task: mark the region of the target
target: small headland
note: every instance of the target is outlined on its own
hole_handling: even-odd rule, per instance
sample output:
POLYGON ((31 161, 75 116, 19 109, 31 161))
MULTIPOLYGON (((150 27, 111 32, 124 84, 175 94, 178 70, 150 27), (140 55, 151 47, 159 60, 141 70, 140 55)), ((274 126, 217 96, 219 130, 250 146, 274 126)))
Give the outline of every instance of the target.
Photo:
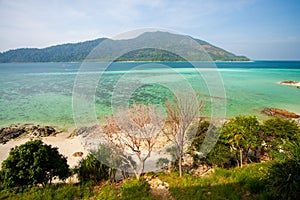
POLYGON ((279 82, 279 84, 283 85, 296 86, 299 90, 300 88, 300 82, 298 81, 290 80, 286 80, 288 81, 283 81, 279 82))

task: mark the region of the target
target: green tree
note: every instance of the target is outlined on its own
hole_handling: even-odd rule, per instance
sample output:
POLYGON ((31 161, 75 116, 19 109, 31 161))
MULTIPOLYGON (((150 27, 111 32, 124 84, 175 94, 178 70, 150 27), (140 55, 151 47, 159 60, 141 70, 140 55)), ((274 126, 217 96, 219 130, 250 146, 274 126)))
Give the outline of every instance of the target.
POLYGON ((266 144, 267 149, 269 152, 269 156, 273 158, 280 156, 280 150, 287 141, 291 141, 296 140, 298 136, 299 138, 300 130, 296 122, 291 120, 285 119, 279 118, 281 117, 275 117, 277 118, 272 118, 265 120, 262 126, 263 136, 263 138, 266 144))
POLYGON ((157 167, 161 169, 162 169, 168 166, 168 165, 170 161, 169 159, 165 158, 159 158, 156 163, 156 167, 157 167))
POLYGON ((62 180, 66 179, 69 175, 69 167, 66 158, 58 152, 57 148, 50 147, 52 145, 43 144, 43 142, 39 140, 33 140, 35 141, 30 141, 15 148, 12 148, 7 159, 3 161, 2 166, 1 172, 3 181, 6 187, 11 187, 30 186, 34 185, 41 184, 45 186, 47 183, 51 183, 52 179, 57 177, 62 180))
MULTIPOLYGON (((211 124, 207 121, 201 121, 197 126, 192 128, 197 128, 196 135, 193 141, 189 151, 190 151, 194 159, 194 164, 196 168, 199 165, 205 164, 210 166, 214 166, 214 165, 222 167, 229 163, 230 160, 233 156, 230 150, 230 146, 226 143, 224 138, 223 138, 221 134, 216 144, 214 144, 215 138, 208 138, 208 132, 210 125, 211 124), (214 146, 207 155, 203 156, 199 156, 198 152, 200 151, 202 145, 205 138, 207 139, 207 143, 212 142, 209 144, 214 145, 214 146)), ((218 128, 213 126, 212 128, 211 126, 211 132, 215 132, 216 133, 219 131, 218 128)), ((212 137, 213 137, 217 134, 212 134, 212 137)))
POLYGON ((110 168, 104 164, 99 161, 94 155, 90 153, 87 157, 81 160, 78 166, 75 170, 77 172, 79 181, 81 182, 85 182, 92 181, 93 183, 97 183, 103 180, 108 180, 110 175, 110 168))
POLYGON ((248 160, 249 150, 255 151, 259 148, 260 148, 262 141, 260 135, 260 125, 258 121, 256 116, 238 116, 229 121, 229 122, 225 123, 223 128, 222 130, 222 134, 227 141, 230 146, 231 146, 231 150, 236 153, 236 159, 238 166, 242 167, 243 161, 243 155, 245 155, 246 162, 248 160))
POLYGON ((117 170, 120 170, 124 179, 128 178, 129 174, 129 171, 131 167, 129 163, 130 162, 135 168, 136 164, 137 163, 133 160, 131 156, 130 156, 125 159, 123 158, 125 157, 124 152, 119 150, 118 148, 114 148, 113 146, 108 146, 108 144, 100 144, 98 148, 91 151, 92 154, 100 161, 106 165, 110 166, 109 172, 109 176, 111 180, 115 180, 115 175, 116 177, 117 170))

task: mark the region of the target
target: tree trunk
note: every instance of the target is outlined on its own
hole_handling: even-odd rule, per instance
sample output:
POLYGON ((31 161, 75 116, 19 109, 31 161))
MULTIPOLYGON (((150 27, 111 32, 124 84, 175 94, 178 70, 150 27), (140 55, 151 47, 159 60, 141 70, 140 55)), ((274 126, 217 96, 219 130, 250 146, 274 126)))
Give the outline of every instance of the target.
POLYGON ((136 177, 139 182, 140 179, 140 175, 142 174, 138 173, 137 172, 136 177))
POLYGON ((141 167, 137 173, 136 176, 137 180, 140 180, 140 178, 143 173, 145 164, 145 160, 141 160, 141 167))
MULTIPOLYGON (((248 164, 248 160, 250 162, 252 162, 249 157, 249 153, 250 147, 249 147, 246 152, 245 156, 246 164, 248 164)), ((255 151, 252 151, 252 155, 253 153, 255 151)))
POLYGON ((243 158, 242 152, 243 154, 242 149, 240 149, 240 168, 242 168, 243 158))
POLYGON ((182 177, 182 156, 179 156, 179 176, 182 177))
POLYGON ((238 158, 237 154, 235 157, 236 159, 235 160, 237 164, 238 169, 240 167, 240 163, 238 159, 238 158))

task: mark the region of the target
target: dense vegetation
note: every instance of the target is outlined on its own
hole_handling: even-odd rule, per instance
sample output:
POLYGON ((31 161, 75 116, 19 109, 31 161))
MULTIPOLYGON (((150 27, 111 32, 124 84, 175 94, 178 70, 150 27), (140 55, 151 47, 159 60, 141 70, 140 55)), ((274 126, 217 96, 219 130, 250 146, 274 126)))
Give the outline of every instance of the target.
POLYGON ((89 154, 88 156, 80 161, 78 166, 75 170, 75 173, 77 173, 79 181, 82 182, 90 182, 94 184, 98 183, 104 180, 108 180, 109 176, 109 172, 110 168, 99 161, 93 154, 89 154))
POLYGON ((8 51, 0 54, 0 63, 19 62, 65 62, 80 61, 84 60, 87 56, 98 44, 102 42, 106 38, 101 38, 95 40, 83 42, 72 44, 65 44, 53 46, 41 49, 33 48, 24 48, 13 50, 8 51))
POLYGON ((3 185, 7 188, 23 189, 23 187, 34 186, 40 184, 44 186, 52 181, 56 177, 62 180, 66 179, 70 175, 68 166, 66 158, 60 154, 57 149, 43 143, 39 140, 34 140, 21 145, 11 150, 7 159, 3 161, 1 171, 1 180, 3 181, 3 185))
MULTIPOLYGON (((267 119, 261 123, 253 116, 238 116, 225 123, 222 129, 212 126, 214 132, 221 130, 219 140, 210 153, 204 157, 199 157, 197 153, 193 155, 195 160, 194 168, 205 165, 213 167, 214 172, 199 178, 188 171, 181 177, 176 169, 171 173, 160 172, 150 174, 168 183, 170 193, 174 199, 300 199, 300 128, 294 121, 280 118, 267 119)), ((41 167, 45 166, 41 159, 47 159, 45 152, 53 151, 56 156, 56 160, 65 160, 62 156, 58 154, 56 149, 43 144, 39 141, 31 141, 12 150, 7 160, 3 162, 0 177, 0 199, 86 199, 90 198, 97 199, 159 199, 156 195, 152 193, 149 184, 142 178, 138 180, 131 177, 119 183, 113 182, 110 175, 111 169, 101 163, 91 154, 82 160, 74 171, 79 176, 80 184, 48 184, 51 176, 38 182, 31 179, 16 179, 22 177, 33 177, 26 173, 40 171, 39 169, 50 170, 41 167), (30 187, 18 193, 14 186, 26 185, 27 183, 32 186, 42 182, 45 187, 30 187), (18 168, 21 164, 8 165, 9 162, 14 163, 25 163, 26 167, 18 168), (24 162, 25 158, 35 159, 35 162, 24 162), (13 179, 13 185, 6 184, 13 179), (28 152, 37 152, 32 154, 28 152)), ((198 130, 189 152, 191 154, 199 149, 207 133, 209 122, 201 121, 198 125, 193 127, 198 130)), ((60 178, 64 178, 70 175, 67 169, 60 178)), ((56 169, 64 168, 60 165, 56 169)), ((162 161, 162 165, 168 161, 162 161)))
POLYGON ((91 61, 109 61, 113 60, 120 61, 184 61, 181 57, 170 52, 158 49, 150 48, 153 42, 157 43, 156 47, 161 45, 159 44, 165 44, 162 46, 167 46, 175 41, 179 41, 171 48, 177 50, 174 52, 180 52, 189 56, 189 61, 248 61, 249 59, 244 56, 237 56, 220 48, 214 46, 204 41, 197 39, 193 39, 200 44, 207 53, 202 55, 198 55, 193 48, 184 48, 179 42, 187 36, 183 36, 164 32, 155 32, 151 33, 147 32, 134 39, 126 40, 113 40, 104 38, 100 38, 95 40, 71 44, 65 44, 53 46, 41 49, 33 48, 25 48, 7 51, 7 52, 0 53, 0 63, 19 62, 63 62, 82 61, 87 58, 91 61), (91 54, 89 53, 103 41, 106 41, 102 48, 100 48, 100 53, 95 52, 91 54), (140 46, 145 48, 135 48, 140 46))
MULTIPOLYGON (((280 159, 287 153, 283 151, 286 145, 299 139, 300 135, 299 127, 295 121, 279 118, 279 117, 267 119, 261 125, 255 116, 238 116, 225 123, 220 133, 219 139, 214 147, 207 156, 201 158, 196 154, 193 155, 197 164, 206 164, 211 166, 228 167, 233 167, 237 166, 240 167, 244 164, 255 162, 259 162, 263 159, 267 160, 274 159, 280 159)), ((198 124, 197 128, 197 133, 190 149, 190 152, 198 151, 206 136, 209 125, 209 122, 205 121, 198 124)), ((217 132, 217 126, 212 128, 217 132)))
POLYGON ((149 48, 145 48, 145 49, 136 50, 129 52, 122 56, 117 59, 116 61, 130 61, 128 60, 135 61, 186 61, 183 58, 173 53, 158 49, 149 48))

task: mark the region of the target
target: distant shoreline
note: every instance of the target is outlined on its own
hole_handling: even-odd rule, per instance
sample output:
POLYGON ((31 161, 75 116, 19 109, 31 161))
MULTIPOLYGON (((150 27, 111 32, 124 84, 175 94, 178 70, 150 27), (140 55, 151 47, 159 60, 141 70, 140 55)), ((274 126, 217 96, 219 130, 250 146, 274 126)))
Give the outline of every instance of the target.
MULTIPOLYGON (((167 62, 182 63, 194 62, 213 63, 245 63, 264 62, 300 62, 300 60, 260 60, 238 61, 223 61, 219 60, 215 61, 134 61, 128 60, 130 61, 114 61, 116 63, 150 63, 159 62, 163 63, 167 62)), ((52 61, 50 62, 0 62, 0 64, 31 64, 48 63, 109 63, 113 61, 69 61, 57 62, 52 61)))
POLYGON ((159 62, 163 63, 167 62, 182 63, 195 62, 212 63, 220 63, 224 62, 229 63, 240 63, 238 62, 245 63, 251 63, 256 62, 255 60, 243 61, 220 61, 222 60, 214 61, 132 61, 128 60, 130 61, 77 61, 59 62, 23 62, 0 62, 0 64, 30 64, 47 63, 108 63, 112 62, 119 63, 150 63, 159 62))

